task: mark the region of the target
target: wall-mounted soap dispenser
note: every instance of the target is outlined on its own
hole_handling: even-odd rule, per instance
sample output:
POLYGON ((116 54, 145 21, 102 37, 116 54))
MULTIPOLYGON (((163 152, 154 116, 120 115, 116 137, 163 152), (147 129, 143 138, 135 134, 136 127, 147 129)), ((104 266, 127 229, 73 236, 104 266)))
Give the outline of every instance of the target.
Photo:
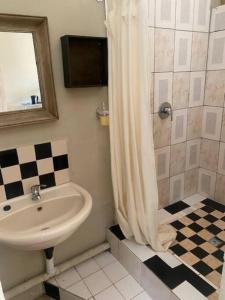
POLYGON ((106 107, 106 104, 103 102, 100 108, 99 106, 96 111, 96 115, 99 120, 100 120, 100 124, 103 126, 109 126, 109 111, 106 107))

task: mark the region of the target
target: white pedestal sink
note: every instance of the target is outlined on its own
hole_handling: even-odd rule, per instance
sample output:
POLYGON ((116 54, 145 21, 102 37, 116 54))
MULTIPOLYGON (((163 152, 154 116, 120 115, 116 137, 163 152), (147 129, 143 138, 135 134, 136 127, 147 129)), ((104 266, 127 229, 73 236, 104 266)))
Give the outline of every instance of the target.
POLYGON ((42 250, 54 247, 65 240, 75 232, 78 228, 86 219, 90 213, 92 206, 92 199, 89 193, 79 186, 71 182, 66 184, 41 191, 41 200, 33 201, 32 202, 30 194, 16 198, 7 203, 6 201, 0 204, 0 243, 22 250, 42 250))

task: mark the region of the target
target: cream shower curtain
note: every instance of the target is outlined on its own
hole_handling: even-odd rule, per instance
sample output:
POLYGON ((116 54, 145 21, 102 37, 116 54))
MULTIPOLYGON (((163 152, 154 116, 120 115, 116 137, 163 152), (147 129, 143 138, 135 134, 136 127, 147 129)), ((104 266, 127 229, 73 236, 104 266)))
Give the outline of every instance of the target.
POLYGON ((141 244, 150 244, 152 248, 159 251, 163 251, 167 250, 176 235, 174 230, 169 226, 158 226, 158 196, 152 130, 152 125, 149 96, 148 65, 147 51, 148 47, 147 20, 147 0, 107 0, 106 5, 106 23, 108 35, 109 61, 109 94, 110 128, 112 172, 113 185, 117 220, 123 232, 127 238, 134 237, 137 242, 141 244))

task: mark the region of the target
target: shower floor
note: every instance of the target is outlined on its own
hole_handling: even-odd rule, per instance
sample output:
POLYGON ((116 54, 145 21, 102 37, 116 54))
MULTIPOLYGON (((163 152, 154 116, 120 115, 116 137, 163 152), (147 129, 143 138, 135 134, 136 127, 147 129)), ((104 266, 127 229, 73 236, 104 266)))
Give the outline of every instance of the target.
POLYGON ((164 253, 154 252, 149 247, 137 245, 134 241, 127 240, 123 235, 118 225, 114 226, 110 229, 109 240, 113 254, 118 257, 120 261, 130 272, 143 287, 147 290, 152 299, 179 299, 186 300, 191 298, 196 299, 204 299, 217 300, 220 286, 223 263, 223 256, 225 249, 225 206, 197 194, 184 200, 171 205, 159 211, 160 224, 171 224, 177 231, 177 237, 175 241, 168 252, 164 253), (138 275, 130 265, 129 256, 135 266, 141 270, 138 275), (115 250, 115 235, 119 241, 118 250, 115 250), (137 257, 142 265, 138 267, 137 257), (165 285, 169 292, 163 291, 165 285), (153 273, 157 280, 150 275, 153 273), (127 250, 123 249, 127 246, 127 250))

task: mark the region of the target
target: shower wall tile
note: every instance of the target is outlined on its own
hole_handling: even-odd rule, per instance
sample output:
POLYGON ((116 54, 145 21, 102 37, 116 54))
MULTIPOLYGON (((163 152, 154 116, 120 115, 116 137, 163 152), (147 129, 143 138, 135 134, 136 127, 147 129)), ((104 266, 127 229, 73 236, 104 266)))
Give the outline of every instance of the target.
POLYGON ((196 107, 188 109, 188 116, 187 135, 187 140, 194 139, 201 137, 202 129, 202 118, 203 108, 201 107, 196 107))
POLYGON ((202 139, 201 143, 200 158, 200 167, 206 169, 217 172, 218 161, 219 153, 219 142, 217 141, 202 139))
POLYGON ((199 179, 198 188, 198 192, 207 197, 212 197, 210 198, 214 199, 215 192, 216 178, 216 173, 208 170, 202 169, 200 167, 199 172, 199 179))
POLYGON ((167 118, 162 120, 159 116, 158 114, 154 114, 153 119, 154 125, 153 123, 154 140, 154 144, 155 148, 160 148, 171 145, 170 144, 171 134, 171 122, 170 118, 167 118))
POLYGON ((160 208, 165 207, 169 205, 170 195, 170 187, 169 178, 168 178, 158 181, 158 190, 159 202, 159 206, 160 208))
POLYGON ((203 120, 202 137, 205 138, 215 140, 219 140, 220 138, 222 121, 223 109, 218 107, 215 107, 205 106, 203 112, 203 120))
POLYGON ((187 109, 184 109, 180 110, 173 111, 172 133, 171 131, 171 144, 175 144, 184 142, 185 140, 186 142, 187 130, 187 109))
POLYGON ((224 206, 225 204, 225 176, 218 174, 217 173, 216 181, 215 198, 215 200, 223 204, 224 206))
POLYGON ((224 105, 225 95, 225 70, 220 70, 222 71, 208 71, 207 73, 206 80, 205 99, 204 104, 210 106, 216 106, 223 107, 224 105))
POLYGON ((174 59, 174 44, 175 34, 174 30, 166 29, 157 29, 159 28, 155 29, 155 72, 171 72, 173 71, 174 59))
POLYGON ((170 203, 173 203, 181 200, 184 199, 184 173, 170 178, 170 203))
POLYGON ((197 140, 193 140, 187 141, 186 161, 186 170, 194 169, 199 167, 200 157, 200 150, 201 140, 199 139, 195 139, 197 140))
POLYGON ((208 70, 221 70, 225 69, 225 31, 217 31, 219 32, 214 32, 210 34, 209 47, 208 66, 208 70))
POLYGON ((175 72, 186 71, 190 71, 191 67, 191 60, 192 36, 192 32, 182 31, 176 31, 175 34, 175 49, 174 66, 174 70, 175 72))
POLYGON ((156 27, 165 28, 170 28, 174 29, 175 27, 175 16, 176 4, 176 0, 157 0, 156 3, 156 18, 155 16, 156 27))
POLYGON ((225 30, 225 6, 223 5, 224 6, 219 6, 212 10, 211 25, 210 31, 213 32, 218 31, 225 30))
POLYGON ((194 0, 177 0, 176 7, 176 29, 181 30, 187 30, 192 31, 193 27, 194 8, 194 0))
POLYGON ((196 169, 187 170, 189 171, 185 172, 184 179, 184 198, 190 197, 198 192, 198 182, 199 168, 194 168, 196 169))
POLYGON ((223 110, 223 115, 222 120, 223 118, 222 122, 221 137, 221 141, 224 142, 225 142, 225 110, 223 110))
MULTIPOLYGON (((225 175, 225 143, 220 143, 219 157, 218 168, 218 173, 221 173, 219 174, 225 175)), ((224 196, 225 198, 225 193, 224 196)))
POLYGON ((166 147, 162 148, 155 151, 156 159, 157 179, 159 180, 170 177, 169 176, 170 156, 170 147, 166 147))
POLYGON ((193 29, 194 31, 207 32, 209 31, 210 15, 211 0, 195 0, 194 3, 194 22, 193 29))
POLYGON ((191 69, 193 71, 199 71, 206 70, 207 59, 208 49, 208 41, 209 35, 208 33, 194 32, 193 33, 192 50, 191 69))
POLYGON ((205 82, 205 72, 203 71, 201 72, 191 72, 190 79, 190 91, 189 106, 191 107, 202 106, 204 101, 205 82))
POLYGON ((183 143, 182 143, 174 145, 171 146, 171 150, 170 167, 170 176, 174 176, 181 173, 184 173, 185 169, 186 150, 186 142, 185 142, 183 143))
POLYGON ((159 110, 159 108, 163 102, 168 102, 172 104, 172 85, 173 73, 171 72, 169 73, 155 73, 154 80, 154 112, 158 112, 159 110))
POLYGON ((178 73, 174 73, 173 84, 173 109, 175 110, 179 109, 186 108, 188 107, 189 99, 190 78, 190 73, 188 72, 176 72, 178 73))

